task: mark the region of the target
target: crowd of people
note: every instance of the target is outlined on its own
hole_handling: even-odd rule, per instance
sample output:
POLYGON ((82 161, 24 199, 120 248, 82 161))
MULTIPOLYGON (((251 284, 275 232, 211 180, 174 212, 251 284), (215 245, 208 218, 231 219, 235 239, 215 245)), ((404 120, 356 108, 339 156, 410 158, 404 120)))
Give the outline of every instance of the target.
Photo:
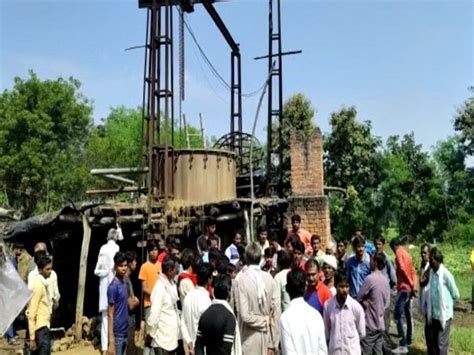
MULTIPOLYGON (((443 253, 437 248, 424 243, 420 248, 421 262, 418 275, 411 257, 398 237, 388 243, 395 256, 393 261, 385 251, 386 241, 381 235, 371 242, 360 232, 355 232, 350 241, 338 240, 334 246, 330 241, 323 250, 321 237, 310 233, 301 227, 301 217, 294 215, 282 246, 277 235, 269 235, 265 225, 258 228, 256 242, 245 243, 242 231, 233 232, 232 243, 224 249, 213 219, 206 221, 204 234, 197 239, 195 248, 181 249, 177 239, 168 237, 164 246, 155 240, 147 240, 147 260, 137 272, 143 296, 140 301, 133 287, 138 258, 133 251, 120 251, 117 230, 111 229, 107 237, 108 241, 100 250, 95 272, 100 279, 101 349, 105 354, 134 354, 261 355, 284 354, 367 354, 408 353, 413 340, 413 301, 418 298, 418 308, 425 320, 424 333, 429 354, 447 354, 454 302, 460 297, 454 278, 443 264, 443 253), (396 325, 399 343, 393 345, 389 331, 392 316, 396 325)), ((59 293, 53 284, 51 258, 44 252, 35 256, 36 271, 30 271, 33 297, 28 307, 30 349, 40 354, 50 354, 49 315, 59 300, 59 293)))

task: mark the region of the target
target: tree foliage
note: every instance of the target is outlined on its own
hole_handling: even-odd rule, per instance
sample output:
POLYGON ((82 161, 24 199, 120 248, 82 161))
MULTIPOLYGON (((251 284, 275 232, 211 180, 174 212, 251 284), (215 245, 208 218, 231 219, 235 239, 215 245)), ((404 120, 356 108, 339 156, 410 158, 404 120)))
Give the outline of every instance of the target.
POLYGON ((140 109, 131 109, 121 106, 111 109, 109 116, 101 121, 101 124, 94 128, 87 144, 86 155, 86 161, 90 168, 134 167, 139 165, 141 161, 141 135, 142 115, 140 109))
POLYGON ((445 209, 448 221, 448 227, 445 233, 445 238, 452 241, 457 240, 459 241, 470 242, 474 233, 474 175, 470 173, 465 165, 466 157, 466 149, 459 136, 450 137, 446 140, 439 143, 434 150, 433 155, 440 176, 443 182, 443 195, 445 203, 445 209))
POLYGON ((325 150, 324 163, 326 185, 347 188, 347 196, 344 200, 340 195, 331 195, 331 218, 333 222, 333 231, 342 237, 348 237, 356 229, 360 229, 362 225, 367 229, 373 230, 376 226, 378 219, 375 213, 372 200, 380 179, 380 154, 378 150, 381 146, 380 138, 372 135, 372 129, 370 121, 357 122, 357 112, 355 107, 350 107, 331 114, 330 120, 331 132, 325 137, 324 146, 325 150))
POLYGON ((463 104, 457 111, 454 122, 454 126, 455 130, 459 132, 460 140, 463 144, 468 155, 473 155, 474 151, 474 87, 470 87, 471 95, 463 104))
MULTIPOLYGON (((331 130, 325 137, 324 145, 325 149, 324 162, 326 185, 344 187, 347 195, 333 194, 329 195, 333 235, 347 239, 356 229, 363 229, 369 238, 390 228, 395 228, 399 233, 420 239, 471 240, 474 229, 474 176, 465 164, 468 155, 472 155, 474 99, 471 95, 457 112, 454 125, 458 134, 439 143, 430 155, 416 142, 414 134, 390 137, 384 145, 379 137, 373 135, 370 121, 360 122, 355 107, 344 108, 330 115, 331 130)), ((93 123, 91 102, 80 93, 80 82, 74 79, 41 80, 32 71, 27 79, 15 78, 14 87, 0 94, 0 205, 23 210, 25 216, 58 208, 68 200, 82 200, 87 186, 111 186, 110 182, 90 177, 90 168, 131 167, 142 165, 142 114, 140 108, 115 107, 96 127, 93 123)), ((290 168, 289 145, 293 131, 298 131, 303 137, 308 137, 314 129, 315 108, 303 94, 296 94, 286 101, 283 110, 282 138, 284 182, 288 194, 290 168)), ((203 140, 196 128, 188 127, 190 148, 203 147, 203 140)), ((184 148, 188 145, 184 131, 175 126, 175 148, 184 148)), ((278 153, 278 124, 272 127, 274 138, 273 153, 278 153)))
MULTIPOLYGON (((83 200, 86 187, 111 185, 110 182, 91 177, 89 171, 93 168, 124 167, 135 167, 141 164, 141 148, 142 116, 140 108, 131 109, 121 106, 111 109, 110 114, 96 127, 93 123, 91 102, 80 93, 80 81, 72 79, 41 80, 31 71, 27 79, 15 78, 14 88, 4 91, 0 96, 0 178, 3 188, 0 194, 0 203, 23 211, 25 216, 59 208, 68 200, 83 200)), ((196 127, 188 127, 191 147, 203 147, 203 142, 196 127)), ((185 147, 184 133, 175 128, 175 145, 185 147)))
MULTIPOLYGON (((131 167, 139 166, 143 163, 142 140, 142 112, 141 107, 133 108, 127 108, 123 106, 112 108, 110 113, 106 118, 101 121, 101 124, 94 128, 87 145, 85 162, 89 169, 96 168, 131 167)), ((188 130, 189 139, 191 148, 199 148, 203 147, 203 141, 199 134, 199 130, 189 125, 188 130)), ((184 129, 180 130, 175 127, 174 135, 175 139, 175 147, 187 147, 184 129)), ((90 183, 97 187, 109 187, 114 184, 110 181, 98 178, 92 179, 90 183)), ((171 129, 168 138, 171 145, 171 129)), ((163 141, 163 129, 161 132, 161 141, 163 141)), ((136 178, 136 176, 131 176, 131 178, 136 178)))
POLYGON ((398 136, 391 136, 387 141, 387 146, 384 156, 383 177, 380 189, 384 197, 383 208, 387 211, 391 211, 392 217, 396 222, 399 232, 411 237, 439 235, 446 228, 446 217, 444 212, 442 186, 441 181, 436 173, 435 165, 428 154, 422 151, 422 146, 415 143, 415 137, 413 133, 405 135, 401 140, 398 136))
POLYGON ((41 206, 45 209, 49 209, 49 205, 57 203, 63 196, 76 197, 76 183, 80 184, 84 177, 84 171, 78 164, 78 155, 82 150, 87 139, 92 125, 92 104, 79 93, 80 82, 74 79, 41 80, 31 71, 28 79, 15 78, 14 88, 4 91, 0 96, 0 179, 4 184, 8 201, 12 207, 21 209, 28 215, 41 206))

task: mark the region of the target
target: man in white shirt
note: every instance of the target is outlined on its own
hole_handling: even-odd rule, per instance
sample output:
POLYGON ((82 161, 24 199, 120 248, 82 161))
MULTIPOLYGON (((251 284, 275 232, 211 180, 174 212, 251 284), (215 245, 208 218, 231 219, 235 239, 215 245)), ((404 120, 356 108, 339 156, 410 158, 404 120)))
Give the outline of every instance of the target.
POLYGON ((152 346, 156 355, 169 354, 175 354, 178 347, 178 342, 180 326, 180 322, 177 305, 178 299, 178 295, 177 286, 174 279, 179 269, 179 261, 173 256, 168 254, 163 261, 162 266, 162 272, 151 294, 151 306, 150 315, 147 320, 147 324, 149 328, 149 333, 152 339, 152 346))
MULTIPOLYGON (((59 303, 60 295, 58 286, 57 275, 55 271, 51 269, 51 274, 46 280, 46 284, 45 284, 51 308, 51 312, 58 307, 59 303)), ((52 258, 48 253, 47 247, 45 243, 40 242, 35 245, 34 252, 34 259, 35 265, 32 271, 29 272, 27 279, 28 288, 32 287, 33 283, 35 279, 39 274, 38 268, 36 265, 37 260, 41 257, 48 256, 52 258)))
POLYGON ((207 263, 202 263, 199 267, 197 274, 197 284, 196 288, 189 292, 185 298, 183 304, 182 313, 181 328, 186 354, 192 353, 196 339, 199 320, 202 314, 211 305, 211 301, 207 287, 212 283, 212 271, 210 265, 207 263))
POLYGON ((119 238, 119 234, 116 229, 111 228, 109 231, 107 237, 107 243, 102 246, 99 252, 98 259, 94 272, 94 274, 100 278, 99 289, 99 311, 102 315, 101 319, 101 350, 105 353, 108 349, 108 316, 107 312, 108 308, 107 289, 114 277, 114 256, 119 251, 119 247, 116 242, 119 238))
POLYGON ((287 291, 286 292, 287 276, 291 269, 291 257, 286 250, 281 250, 276 254, 278 255, 277 262, 277 269, 280 271, 275 275, 274 279, 277 285, 278 289, 280 293, 281 305, 281 309, 283 313, 289 306, 291 301, 287 291))
POLYGON ((287 355, 309 354, 316 355, 328 353, 325 336, 324 322, 319 312, 308 304, 303 298, 306 286, 306 278, 305 273, 298 268, 291 271, 287 274, 287 281, 286 288, 291 300, 290 305, 287 310, 283 312, 280 319, 281 333, 281 340, 282 354, 287 355))
POLYGON ((242 231, 238 230, 234 232, 232 243, 230 246, 226 248, 225 253, 226 256, 229 260, 234 266, 237 266, 240 260, 240 256, 238 250, 238 245, 241 244, 242 240, 242 231))
MULTIPOLYGON (((46 283, 45 284, 51 308, 51 311, 57 308, 59 304, 60 295, 58 287, 57 279, 57 275, 54 270, 51 270, 50 277, 46 279, 46 283)), ((39 274, 38 267, 35 267, 28 275, 28 288, 31 288, 35 280, 39 274)), ((49 256, 46 252, 39 252, 37 257, 35 254, 35 261, 40 257, 49 256)))

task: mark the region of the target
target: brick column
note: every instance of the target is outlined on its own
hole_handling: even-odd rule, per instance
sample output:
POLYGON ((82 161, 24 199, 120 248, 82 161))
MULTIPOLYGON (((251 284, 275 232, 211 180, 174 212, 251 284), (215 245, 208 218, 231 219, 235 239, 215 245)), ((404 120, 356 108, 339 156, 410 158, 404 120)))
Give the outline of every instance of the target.
MULTIPOLYGON (((294 214, 300 215, 302 219, 301 226, 312 234, 318 234, 321 236, 323 247, 327 244, 331 237, 328 199, 324 194, 323 148, 323 144, 322 135, 320 129, 316 128, 306 140, 299 132, 293 132, 290 144, 291 174, 290 178, 291 184, 292 194, 288 199, 289 204, 288 209, 288 217, 294 214)), ((288 225, 292 222, 288 220, 288 225)))

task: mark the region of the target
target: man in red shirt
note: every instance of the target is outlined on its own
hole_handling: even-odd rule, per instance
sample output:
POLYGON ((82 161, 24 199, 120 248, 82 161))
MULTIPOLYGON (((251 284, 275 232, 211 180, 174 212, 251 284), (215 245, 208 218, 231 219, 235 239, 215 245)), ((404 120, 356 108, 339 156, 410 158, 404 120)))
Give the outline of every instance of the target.
POLYGON ((413 317, 411 303, 411 299, 416 296, 416 288, 417 280, 415 267, 414 267, 411 256, 403 246, 399 238, 395 238, 390 242, 390 246, 395 254, 396 271, 397 281, 397 296, 395 305, 394 316, 397 325, 398 335, 400 339, 400 346, 392 351, 394 353, 408 353, 408 346, 410 346, 412 342, 413 328, 413 317), (404 330, 402 318, 404 312, 407 324, 406 335, 404 330))
POLYGON ((297 235, 302 243, 304 244, 305 248, 305 253, 307 256, 311 256, 313 254, 313 250, 311 246, 311 234, 306 230, 300 227, 301 223, 301 217, 296 214, 291 217, 291 221, 292 227, 288 229, 288 231, 287 236, 290 237, 292 235, 297 235))
POLYGON ((168 236, 166 239, 166 249, 160 253, 158 257, 158 261, 162 264, 164 259, 167 255, 171 255, 176 257, 180 260, 180 253, 179 248, 177 244, 177 240, 172 236, 168 236))

